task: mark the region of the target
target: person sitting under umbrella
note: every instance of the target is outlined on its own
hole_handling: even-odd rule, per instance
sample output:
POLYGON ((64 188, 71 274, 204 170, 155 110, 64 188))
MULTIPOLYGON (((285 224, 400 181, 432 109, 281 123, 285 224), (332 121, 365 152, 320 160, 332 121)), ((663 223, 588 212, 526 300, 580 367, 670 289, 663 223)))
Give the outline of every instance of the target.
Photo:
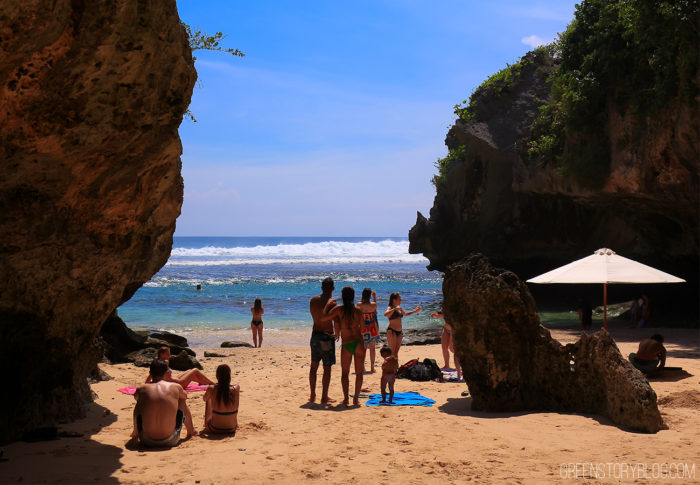
POLYGON ((638 352, 629 354, 629 359, 632 364, 643 373, 649 373, 657 368, 662 368, 665 366, 666 354, 666 350, 663 345, 664 339, 662 335, 658 334, 654 334, 649 338, 642 341, 639 345, 638 352))

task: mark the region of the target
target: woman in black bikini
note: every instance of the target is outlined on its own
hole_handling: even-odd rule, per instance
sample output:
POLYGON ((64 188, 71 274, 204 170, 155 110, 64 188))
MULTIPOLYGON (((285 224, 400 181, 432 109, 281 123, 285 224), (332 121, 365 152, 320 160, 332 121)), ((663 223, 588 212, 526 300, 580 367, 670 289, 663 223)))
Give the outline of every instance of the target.
POLYGON ((261 299, 256 298, 254 302, 254 306, 251 307, 252 319, 251 324, 251 328, 253 335, 254 347, 256 348, 261 347, 263 339, 262 335, 263 327, 262 315, 264 314, 264 309, 262 306, 261 299))
POLYGON ((205 409, 205 428, 212 433, 229 434, 235 434, 237 427, 237 416, 239 405, 239 392, 240 390, 238 385, 230 386, 231 371, 228 365, 223 364, 218 366, 216 372, 217 384, 213 386, 208 386, 203 398, 206 404, 205 409))
POLYGON ((401 297, 399 293, 391 293, 389 300, 389 305, 383 315, 389 319, 389 323, 386 334, 388 346, 391 348, 393 356, 398 357, 399 350, 401 346, 403 333, 402 330, 402 318, 406 316, 421 312, 420 304, 413 311, 405 312, 401 307, 401 297))

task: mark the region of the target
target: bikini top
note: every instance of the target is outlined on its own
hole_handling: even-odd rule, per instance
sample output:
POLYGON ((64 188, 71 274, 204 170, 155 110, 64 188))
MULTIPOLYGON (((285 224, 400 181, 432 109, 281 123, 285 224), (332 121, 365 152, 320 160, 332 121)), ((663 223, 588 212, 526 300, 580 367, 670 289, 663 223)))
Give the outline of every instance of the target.
POLYGON ((402 313, 400 311, 396 310, 394 310, 394 311, 389 317, 388 316, 389 320, 399 319, 403 317, 402 313))

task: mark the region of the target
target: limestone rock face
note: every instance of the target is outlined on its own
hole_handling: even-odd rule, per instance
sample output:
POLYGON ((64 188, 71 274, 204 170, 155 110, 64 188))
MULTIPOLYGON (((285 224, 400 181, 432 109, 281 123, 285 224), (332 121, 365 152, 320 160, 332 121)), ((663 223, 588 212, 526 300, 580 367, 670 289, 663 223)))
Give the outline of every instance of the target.
POLYGON ((125 301, 167 261, 182 200, 181 145, 177 131, 189 102, 196 76, 186 33, 181 25, 174 0, 57 1, 25 0, 0 3, 0 235, 0 350, 2 369, 11 366, 18 386, 1 401, 0 441, 17 437, 22 430, 82 415, 90 395, 86 377, 101 357, 101 350, 94 344, 101 325, 116 306, 125 301))
POLYGON ((564 346, 552 338, 549 331, 540 325, 534 300, 525 284, 512 272, 492 267, 485 256, 476 254, 447 268, 443 285, 445 318, 454 328, 454 346, 472 397, 473 410, 496 411, 545 410, 593 413, 609 417, 613 422, 629 429, 652 433, 664 428, 657 404, 656 395, 644 376, 625 359, 608 333, 603 330, 589 336, 584 335, 575 343, 564 346))
MULTIPOLYGON (((700 238, 700 119, 697 105, 669 105, 664 112, 653 118, 639 119, 632 109, 618 111, 618 107, 611 106, 608 114, 609 124, 601 129, 610 142, 610 172, 605 185, 598 190, 586 189, 561 176, 554 167, 525 163, 526 145, 538 108, 550 98, 546 67, 533 63, 525 66, 508 90, 498 95, 476 93, 478 110, 468 123, 458 119, 448 133, 445 142, 449 149, 466 146, 463 158, 454 161, 442 184, 438 186, 429 219, 418 212, 416 223, 409 233, 410 253, 421 253, 430 260, 429 268, 444 271, 447 266, 474 252, 484 253, 496 264, 509 268, 522 277, 531 277, 590 254, 600 247, 612 248, 618 253, 687 279, 685 302, 697 296, 700 238)), ((690 302, 696 313, 698 306, 690 302)))

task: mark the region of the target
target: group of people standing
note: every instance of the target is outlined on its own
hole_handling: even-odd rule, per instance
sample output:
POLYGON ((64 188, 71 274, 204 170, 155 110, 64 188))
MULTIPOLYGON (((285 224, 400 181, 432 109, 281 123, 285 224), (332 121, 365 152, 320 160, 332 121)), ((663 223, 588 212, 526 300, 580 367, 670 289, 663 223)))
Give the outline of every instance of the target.
MULTIPOLYGON (((358 406, 365 370, 365 350, 370 349, 370 373, 375 369, 375 346, 380 337, 378 327, 376 293, 368 288, 364 289, 360 303, 355 304, 355 290, 349 286, 344 287, 341 292, 342 306, 332 296, 334 285, 332 278, 325 278, 321 284, 322 293, 312 298, 310 302, 310 311, 313 321, 313 327, 310 341, 311 355, 311 364, 309 376, 310 392, 309 401, 315 402, 318 367, 323 363, 321 404, 336 402, 328 396, 332 365, 336 364, 335 349, 335 342, 341 339, 341 383, 344 395, 343 404, 349 405, 349 378, 350 368, 354 359, 355 381, 353 404, 358 406)), ((393 393, 393 384, 398 366, 398 356, 403 337, 402 318, 422 311, 420 306, 408 312, 401 307, 401 296, 397 293, 392 293, 389 299, 389 304, 383 315, 389 319, 389 325, 386 333, 388 346, 382 349, 381 353, 385 360, 382 366, 382 393, 384 397, 386 386, 390 389, 390 400, 393 393)))

